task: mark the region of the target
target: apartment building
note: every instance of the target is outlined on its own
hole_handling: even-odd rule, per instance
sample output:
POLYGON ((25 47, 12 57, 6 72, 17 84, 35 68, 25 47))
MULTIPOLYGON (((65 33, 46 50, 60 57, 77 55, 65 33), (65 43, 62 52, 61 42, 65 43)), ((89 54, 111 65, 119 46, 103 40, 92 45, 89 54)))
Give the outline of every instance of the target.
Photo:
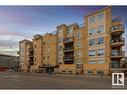
POLYGON ((20 46, 19 51, 19 55, 20 59, 19 57, 21 70, 23 72, 28 72, 28 69, 30 68, 28 68, 30 64, 29 63, 29 51, 28 47, 33 43, 30 41, 25 39, 19 42, 19 48, 20 46))
POLYGON ((112 19, 111 11, 111 7, 108 7, 91 14, 85 16, 85 47, 86 51, 85 52, 84 69, 84 73, 87 74, 102 74, 107 75, 111 72, 120 72, 124 70, 127 70, 127 68, 125 68, 123 69, 120 62, 121 58, 125 57, 124 56, 124 54, 122 50, 122 46, 124 45, 124 38, 123 40, 122 35, 124 32, 124 28, 122 24, 121 18, 120 17, 114 18, 112 19))
MULTIPOLYGON (((29 63, 30 67, 30 71, 34 68, 33 72, 36 68, 35 72, 39 70, 43 72, 50 72, 48 71, 54 72, 68 74, 98 74, 96 75, 102 74, 107 75, 111 73, 112 72, 122 72, 127 71, 127 67, 125 65, 121 64, 121 60, 124 56, 124 52, 122 50, 122 46, 124 46, 125 42, 124 43, 125 40, 122 35, 124 32, 124 25, 123 25, 121 17, 112 18, 111 7, 107 7, 105 8, 89 14, 84 17, 84 23, 86 24, 80 25, 74 23, 70 25, 62 24, 56 27, 57 31, 53 35, 52 33, 48 33, 42 36, 43 35, 38 35, 34 36, 32 43, 30 42, 28 43, 33 45, 33 48, 30 50, 34 50, 31 53, 33 57, 29 58, 31 57, 29 56, 28 60, 32 59, 33 65, 29 63)), ((26 61, 25 62, 25 58, 28 58, 26 54, 22 59, 24 63, 28 65, 26 61)), ((24 45, 23 47, 19 47, 22 48, 26 48, 24 45)), ((24 55, 26 53, 27 49, 24 53, 24 55)), ((31 46, 32 45, 28 46, 30 48, 31 46)))
POLYGON ((38 34, 33 36, 35 37, 31 40, 33 41, 25 40, 21 41, 20 44, 20 57, 21 71, 24 72, 47 72, 51 70, 52 71, 56 71, 56 62, 57 64, 56 60, 57 50, 56 45, 57 47, 56 42, 56 34, 53 34, 49 33, 43 36, 38 34))
POLYGON ((43 41, 42 36, 37 34, 38 35, 34 35, 34 38, 32 40, 33 46, 31 47, 29 52, 31 52, 30 56, 29 56, 31 59, 32 66, 31 64, 30 68, 30 72, 40 72, 41 71, 42 61, 42 48, 43 44, 42 43, 43 41))
POLYGON ((59 73, 72 73, 70 74, 82 73, 83 71, 83 62, 84 56, 83 58, 84 54, 83 56, 84 48, 84 34, 83 36, 84 27, 79 27, 75 22, 74 24, 68 25, 68 26, 64 24, 59 26, 57 26, 58 36, 57 34, 58 42, 58 57, 59 69, 59 73))
POLYGON ((57 61, 56 55, 57 57, 57 50, 56 45, 57 47, 56 43, 57 44, 56 40, 57 41, 56 37, 57 39, 56 34, 48 33, 44 36, 43 37, 43 53, 42 58, 43 56, 43 63, 42 61, 43 64, 42 69, 43 67, 43 72, 57 72, 58 71, 57 64, 56 59, 57 61))

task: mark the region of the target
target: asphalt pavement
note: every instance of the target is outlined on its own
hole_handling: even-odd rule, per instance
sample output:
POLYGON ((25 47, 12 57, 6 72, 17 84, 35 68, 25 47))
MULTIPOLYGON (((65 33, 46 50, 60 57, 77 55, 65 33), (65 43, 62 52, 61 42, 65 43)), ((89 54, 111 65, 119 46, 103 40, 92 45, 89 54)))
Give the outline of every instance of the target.
POLYGON ((41 73, 29 73, 13 72, 0 72, 0 89, 113 89, 111 79, 111 77, 109 76, 100 77, 96 76, 77 75, 72 75, 56 74, 52 74, 52 75, 41 73))

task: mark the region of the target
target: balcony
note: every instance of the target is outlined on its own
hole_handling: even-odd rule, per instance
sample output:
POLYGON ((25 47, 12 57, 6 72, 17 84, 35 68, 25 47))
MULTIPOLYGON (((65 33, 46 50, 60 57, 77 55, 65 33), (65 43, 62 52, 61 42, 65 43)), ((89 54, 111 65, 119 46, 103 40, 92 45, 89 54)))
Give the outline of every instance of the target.
POLYGON ((125 39, 123 38, 121 39, 116 39, 115 41, 113 38, 110 42, 110 45, 113 47, 124 46, 125 42, 125 39))
POLYGON ((119 35, 124 33, 124 26, 122 25, 116 25, 111 27, 111 32, 109 32, 113 35, 119 35))
POLYGON ((64 57, 64 61, 73 61, 75 59, 72 57, 64 57))
POLYGON ((33 60, 29 60, 29 64, 32 65, 34 64, 34 61, 33 60))
POLYGON ((62 50, 65 52, 72 52, 73 51, 73 47, 66 47, 62 50))
POLYGON ((111 58, 123 58, 125 55, 125 51, 118 51, 120 52, 116 51, 112 51, 111 54, 111 58))
POLYGON ((28 51, 34 51, 33 47, 32 47, 28 49, 30 50, 28 51))
POLYGON ((68 37, 70 38, 66 38, 62 41, 64 41, 64 43, 68 43, 73 42, 73 37, 68 37))
POLYGON ((31 54, 30 52, 29 57, 34 57, 34 54, 31 54))
POLYGON ((127 65, 125 64, 124 65, 126 65, 126 66, 123 66, 123 64, 121 64, 120 62, 117 62, 115 63, 113 62, 111 63, 111 66, 110 69, 111 71, 119 72, 120 71, 121 72, 121 71, 126 71, 127 70, 127 65))

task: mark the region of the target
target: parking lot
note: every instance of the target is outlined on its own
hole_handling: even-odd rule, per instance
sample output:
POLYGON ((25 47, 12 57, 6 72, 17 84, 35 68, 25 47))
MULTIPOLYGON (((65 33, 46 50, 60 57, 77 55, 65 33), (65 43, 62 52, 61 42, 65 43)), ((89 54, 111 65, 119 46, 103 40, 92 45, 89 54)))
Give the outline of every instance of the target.
POLYGON ((28 73, 12 72, 0 72, 0 89, 111 89, 112 87, 111 81, 111 77, 107 76, 102 77, 94 76, 78 75, 69 75, 59 74, 55 74, 51 75, 42 73, 28 73))

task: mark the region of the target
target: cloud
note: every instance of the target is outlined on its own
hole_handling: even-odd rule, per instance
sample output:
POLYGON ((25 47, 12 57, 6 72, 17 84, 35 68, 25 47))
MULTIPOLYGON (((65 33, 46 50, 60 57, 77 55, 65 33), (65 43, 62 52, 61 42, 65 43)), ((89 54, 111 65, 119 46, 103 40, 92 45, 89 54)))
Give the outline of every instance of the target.
POLYGON ((0 54, 14 55, 17 55, 17 53, 19 46, 19 41, 25 39, 23 37, 15 36, 8 35, 6 36, 0 36, 1 40, 0 41, 0 54), (11 47, 13 48, 10 48, 11 47))
POLYGON ((0 37, 1 35, 5 36, 10 35, 15 36, 26 37, 26 35, 20 32, 10 30, 8 27, 3 26, 1 27, 0 25, 0 37))

